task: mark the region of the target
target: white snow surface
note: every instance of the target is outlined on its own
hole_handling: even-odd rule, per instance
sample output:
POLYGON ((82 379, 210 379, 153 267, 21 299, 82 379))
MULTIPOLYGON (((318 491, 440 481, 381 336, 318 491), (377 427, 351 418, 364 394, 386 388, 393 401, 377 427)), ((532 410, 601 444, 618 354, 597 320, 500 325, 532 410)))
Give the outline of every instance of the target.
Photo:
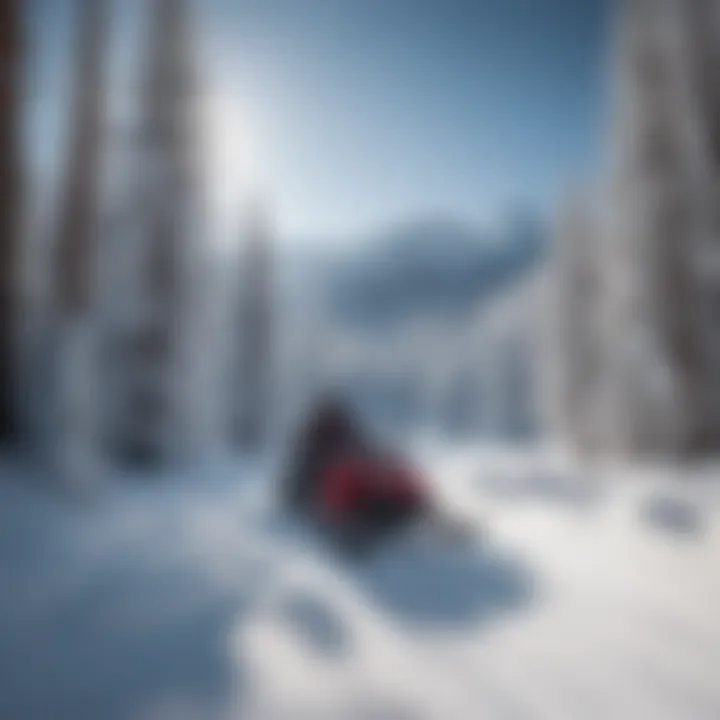
POLYGON ((492 720, 541 719, 716 720, 720 715, 720 481, 712 467, 679 477, 672 469, 583 470, 544 452, 433 447, 425 442, 416 454, 447 506, 474 523, 478 537, 464 548, 401 540, 372 559, 353 563, 334 555, 319 538, 283 519, 273 505, 273 464, 225 461, 176 477, 120 480, 86 502, 48 493, 7 460, 0 485, 0 717, 15 720, 228 720, 232 718, 332 720, 492 720))

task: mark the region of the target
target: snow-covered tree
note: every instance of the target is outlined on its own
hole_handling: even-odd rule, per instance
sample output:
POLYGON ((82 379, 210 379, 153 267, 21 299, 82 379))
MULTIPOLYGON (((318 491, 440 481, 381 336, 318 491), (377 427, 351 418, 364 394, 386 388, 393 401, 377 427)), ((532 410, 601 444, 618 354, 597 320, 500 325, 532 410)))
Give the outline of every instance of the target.
POLYGON ((702 232, 704 196, 709 178, 706 171, 707 150, 702 133, 702 114, 691 84, 690 48, 692 40, 683 33, 684 3, 668 0, 661 3, 631 0, 625 5, 618 38, 611 178, 605 264, 609 341, 612 354, 608 370, 614 407, 611 423, 617 432, 617 445, 634 452, 675 451, 689 448, 703 426, 702 329, 699 324, 698 287, 693 266, 702 232))
POLYGON ((551 388, 556 424, 580 447, 596 446, 625 453, 685 453, 720 448, 720 386, 714 378, 720 357, 717 327, 720 296, 720 256, 716 141, 720 134, 720 87, 714 75, 720 3, 697 0, 626 0, 621 6, 613 49, 612 107, 609 168, 592 213, 574 201, 563 214, 556 245, 553 317, 556 354, 551 388))
POLYGON ((114 443, 121 457, 133 463, 156 465, 174 462, 194 452, 192 376, 195 313, 200 297, 197 272, 202 266, 200 254, 201 208, 196 151, 196 134, 198 87, 191 49, 191 24, 186 0, 152 0, 139 122, 136 135, 132 228, 127 228, 128 255, 125 294, 127 301, 116 347, 121 357, 115 383, 113 426, 114 443))

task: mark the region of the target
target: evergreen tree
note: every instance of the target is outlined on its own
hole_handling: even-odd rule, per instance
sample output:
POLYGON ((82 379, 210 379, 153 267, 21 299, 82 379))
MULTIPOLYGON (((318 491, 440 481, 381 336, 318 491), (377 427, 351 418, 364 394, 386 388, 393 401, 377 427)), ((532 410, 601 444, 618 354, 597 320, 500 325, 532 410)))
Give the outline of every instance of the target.
POLYGON ((703 165, 706 154, 701 129, 702 114, 689 79, 688 47, 683 38, 683 3, 628 0, 621 15, 616 56, 613 150, 608 209, 612 219, 604 243, 604 295, 608 304, 609 387, 613 408, 610 421, 619 448, 635 452, 672 451, 688 447, 699 428, 703 390, 699 341, 703 331, 698 325, 697 286, 693 266, 700 234, 702 194, 707 186, 703 165))
POLYGON ((156 465, 175 461, 190 445, 188 416, 193 410, 187 398, 190 384, 185 374, 188 349, 189 328, 194 298, 191 280, 197 263, 194 255, 198 229, 198 189, 195 172, 194 141, 196 82, 190 48, 190 27, 189 10, 185 0, 152 0, 143 83, 140 124, 137 132, 136 185, 138 276, 130 327, 124 331, 121 407, 117 409, 116 441, 122 458, 133 463, 156 465))

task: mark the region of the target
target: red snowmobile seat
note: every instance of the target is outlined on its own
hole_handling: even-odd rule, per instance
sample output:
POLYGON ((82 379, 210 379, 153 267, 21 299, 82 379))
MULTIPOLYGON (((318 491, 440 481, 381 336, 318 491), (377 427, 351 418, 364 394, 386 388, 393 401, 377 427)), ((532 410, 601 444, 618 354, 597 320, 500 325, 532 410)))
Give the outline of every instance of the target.
POLYGON ((429 499, 425 485, 414 471, 399 464, 392 463, 384 459, 354 458, 334 462, 325 471, 321 480, 319 498, 319 515, 333 523, 341 523, 373 521, 376 516, 391 514, 412 515, 428 505, 429 499))

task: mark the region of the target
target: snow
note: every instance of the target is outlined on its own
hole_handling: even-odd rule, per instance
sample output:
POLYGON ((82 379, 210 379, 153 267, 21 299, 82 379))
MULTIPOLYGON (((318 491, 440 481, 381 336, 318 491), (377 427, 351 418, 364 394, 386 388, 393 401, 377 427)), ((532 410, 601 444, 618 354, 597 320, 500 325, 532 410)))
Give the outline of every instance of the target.
POLYGON ((711 466, 679 478, 671 468, 579 468, 540 449, 525 452, 443 446, 422 442, 416 456, 435 479, 447 506, 473 521, 478 540, 461 548, 404 540, 368 562, 354 564, 333 554, 316 538, 280 517, 272 504, 272 464, 221 460, 176 478, 125 478, 83 503, 43 490, 6 460, 0 494, 0 718, 119 720, 338 719, 430 719, 603 718, 700 720, 720 717, 720 622, 717 611, 720 600, 720 485, 711 466))

